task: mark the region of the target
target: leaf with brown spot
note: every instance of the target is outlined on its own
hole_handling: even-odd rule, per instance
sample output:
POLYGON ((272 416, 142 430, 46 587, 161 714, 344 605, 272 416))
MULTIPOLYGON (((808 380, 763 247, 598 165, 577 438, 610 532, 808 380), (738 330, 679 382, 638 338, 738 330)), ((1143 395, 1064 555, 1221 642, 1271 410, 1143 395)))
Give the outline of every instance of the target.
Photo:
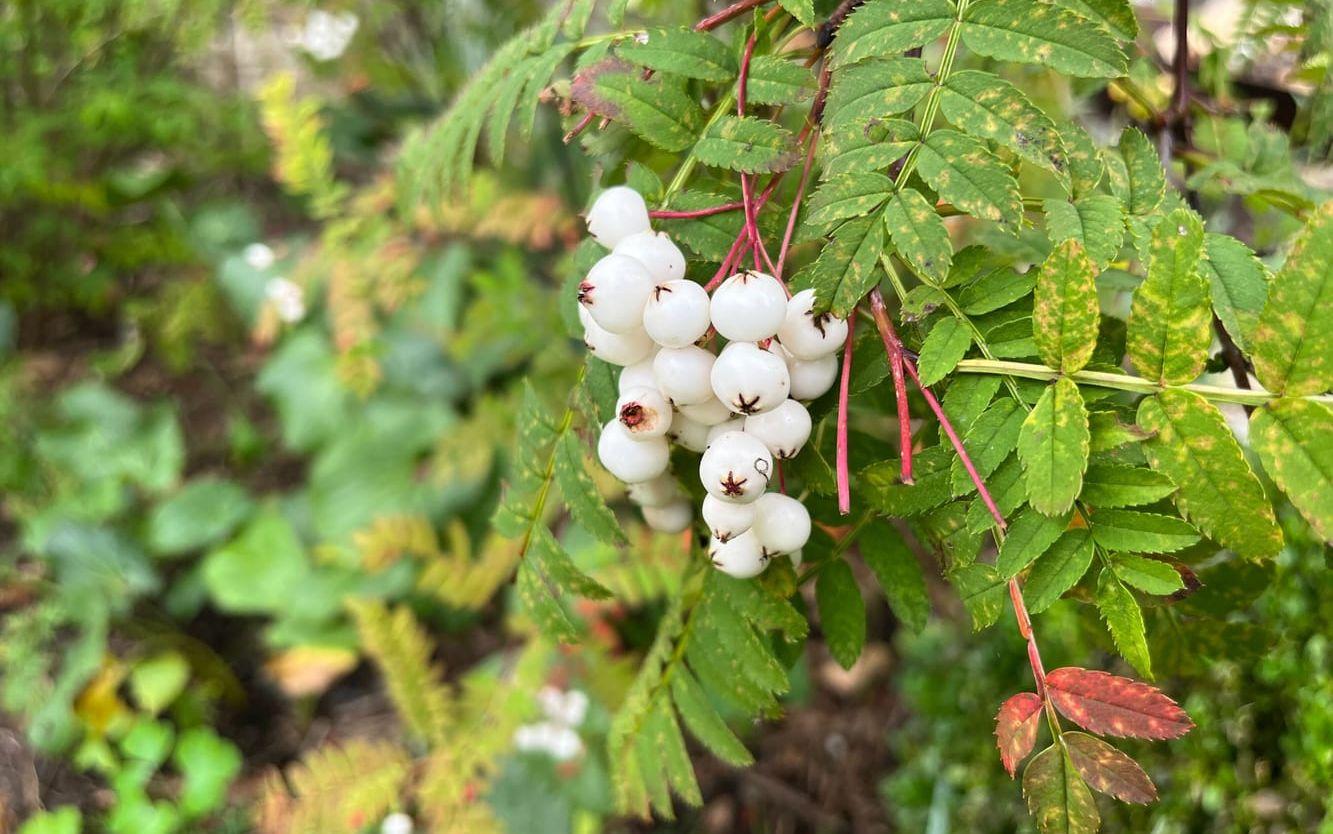
POLYGON ((1255 412, 1251 419, 1251 443, 1269 474, 1324 541, 1333 541, 1333 410, 1322 404, 1307 400, 1283 398, 1255 412))
POLYGON ((1093 789, 1125 802, 1140 804, 1147 804, 1157 800, 1157 791, 1153 782, 1138 764, 1126 754, 1098 738, 1076 731, 1069 731, 1062 736, 1071 762, 1082 777, 1093 789))
POLYGON ((1189 383, 1204 369, 1213 336, 1209 286, 1199 269, 1203 243, 1203 227, 1198 215, 1186 209, 1179 209, 1162 218, 1153 229, 1147 278, 1134 292, 1128 324, 1126 351, 1133 364, 1143 376, 1164 385, 1189 383))
POLYGON ((1036 693, 1024 692, 1012 696, 1002 704, 996 716, 995 734, 1003 765, 1012 779, 1016 774, 1017 766, 1031 751, 1035 744, 1040 723, 1042 700, 1036 693))
POLYGON ((1087 730, 1104 735, 1158 740, 1178 738, 1193 728, 1194 724, 1178 704, 1155 687, 1141 682, 1100 671, 1074 667, 1063 667, 1047 674, 1046 683, 1050 698, 1059 711, 1072 721, 1087 730))

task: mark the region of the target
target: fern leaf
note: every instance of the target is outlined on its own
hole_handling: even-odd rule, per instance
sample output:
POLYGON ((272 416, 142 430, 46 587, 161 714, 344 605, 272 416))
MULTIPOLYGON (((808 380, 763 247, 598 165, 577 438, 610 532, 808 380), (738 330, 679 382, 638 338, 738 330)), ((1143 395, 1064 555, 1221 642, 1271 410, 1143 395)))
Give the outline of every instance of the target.
POLYGON ((442 676, 431 660, 432 646, 430 639, 406 606, 391 610, 378 601, 354 600, 348 604, 356 622, 362 646, 379 667, 391 700, 403 724, 412 735, 432 746, 444 745, 454 718, 452 695, 442 682, 442 676))

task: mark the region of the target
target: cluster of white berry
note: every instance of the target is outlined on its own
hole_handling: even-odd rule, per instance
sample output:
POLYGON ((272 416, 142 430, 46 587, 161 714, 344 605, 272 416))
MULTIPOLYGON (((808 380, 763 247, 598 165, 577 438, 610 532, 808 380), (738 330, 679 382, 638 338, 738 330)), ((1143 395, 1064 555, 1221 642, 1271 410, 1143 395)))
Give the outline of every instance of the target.
POLYGON ((809 513, 799 500, 767 489, 775 474, 774 460, 795 457, 811 434, 811 417, 800 401, 818 397, 831 387, 838 373, 837 352, 847 336, 847 322, 825 315, 812 315, 813 291, 805 290, 789 298, 783 283, 771 275, 746 270, 729 277, 711 294, 685 276, 685 258, 665 232, 653 232, 644 199, 623 185, 600 194, 587 217, 590 234, 611 251, 593 267, 578 287, 579 312, 588 349, 604 361, 621 367, 616 417, 603 427, 598 444, 599 459, 612 474, 629 485, 628 496, 641 507, 647 524, 662 532, 680 532, 689 527, 694 515, 669 470, 669 441, 702 455, 698 474, 707 493, 701 512, 712 534, 709 552, 713 564, 730 575, 747 579, 761 573, 774 555, 789 554, 797 563, 812 528, 809 513), (719 354, 708 350, 710 329, 727 341, 719 354))

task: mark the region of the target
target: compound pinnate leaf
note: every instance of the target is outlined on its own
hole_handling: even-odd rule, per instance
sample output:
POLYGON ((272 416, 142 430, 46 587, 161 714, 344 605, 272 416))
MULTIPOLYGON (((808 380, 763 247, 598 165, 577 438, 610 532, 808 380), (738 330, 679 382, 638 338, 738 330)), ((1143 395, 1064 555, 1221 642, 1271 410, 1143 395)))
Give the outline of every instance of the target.
POLYGON ((952 257, 952 245, 947 228, 931 203, 915 189, 903 188, 891 197, 885 210, 885 225, 896 253, 922 276, 937 281, 943 280, 948 273, 952 257))
POLYGON ((829 564, 819 573, 816 583, 816 598, 820 614, 820 624, 830 652, 841 666, 849 670, 860 656, 866 638, 866 611, 860 591, 850 567, 845 561, 839 560, 829 564))
POLYGON ((1027 766, 1022 783, 1024 796, 1041 834, 1094 834, 1100 826, 1100 819, 1092 793, 1067 758, 1058 742, 1038 753, 1027 766))
POLYGON ((1156 787, 1138 763, 1122 752, 1101 739, 1076 731, 1069 731, 1062 735, 1071 762, 1082 777, 1093 789, 1122 801, 1139 804, 1148 804, 1157 800, 1156 787))
POLYGON ((1047 673, 1046 682, 1048 695, 1059 711, 1072 721, 1087 730, 1102 735, 1158 740, 1178 738, 1193 728, 1194 724, 1178 704, 1155 687, 1145 683, 1099 671, 1076 667, 1064 667, 1047 673))
POLYGON ((946 80, 940 100, 941 109, 951 123, 967 133, 1003 144, 1028 161, 1052 171, 1063 184, 1068 182, 1068 162, 1062 140, 1052 121, 1015 86, 994 74, 971 70, 952 72, 946 80))
POLYGON ((691 734, 720 759, 738 767, 748 766, 753 763, 753 757, 719 715, 698 683, 683 664, 675 668, 671 682, 672 697, 677 710, 691 734))
POLYGON ((679 84, 661 76, 650 80, 643 79, 636 68, 621 59, 608 58, 583 70, 574 77, 571 87, 571 98, 588 110, 622 124, 646 141, 667 151, 682 151, 693 145, 704 119, 697 103, 679 84))
POLYGON ((1053 243, 1074 240, 1082 244, 1089 258, 1097 265, 1104 265, 1114 258, 1121 248, 1125 228, 1122 205, 1113 195, 1093 194, 1077 198, 1072 202, 1050 198, 1043 202, 1047 233, 1053 243))
POLYGON ((971 332, 963 322, 955 318, 945 318, 938 321, 928 334, 921 347, 918 363, 921 385, 933 385, 946 377, 963 357, 972 344, 971 332))
POLYGON ((737 75, 739 67, 735 54, 724 42, 709 34, 684 27, 650 30, 639 37, 624 40, 618 49, 620 56, 640 66, 685 77, 714 82, 728 82, 737 75))
POLYGON ((582 444, 574 433, 566 432, 556 446, 554 462, 554 475, 563 497, 575 521, 602 541, 611 545, 627 544, 627 540, 613 512, 609 509, 593 481, 586 471, 582 444))
POLYGON ((973 52, 997 59, 1042 65, 1067 74, 1082 77, 1115 78, 1127 71, 1126 56, 1111 34, 1096 23, 1063 8, 1034 0, 982 0, 968 6, 962 27, 962 40, 973 52))
POLYGON ((894 188, 893 182, 885 175, 873 172, 863 171, 839 175, 825 180, 811 196, 807 206, 806 223, 823 228, 844 220, 867 215, 876 209, 888 199, 894 188))
POLYGON ((1015 576, 1049 549, 1063 535, 1069 520, 1067 516, 1052 518, 1028 507, 1011 522, 997 555, 996 568, 1001 577, 1008 578, 1015 576))
POLYGON ((790 105, 797 104, 811 97, 816 89, 815 79, 810 70, 793 61, 770 55, 753 57, 747 82, 747 102, 754 105, 790 105))
POLYGON ((887 57, 897 55, 912 47, 924 44, 944 33, 955 19, 955 7, 947 0, 871 0, 854 11, 843 24, 834 43, 832 60, 835 66, 845 66, 873 57, 887 57))
POLYGON ((1024 692, 1012 696, 1002 704, 996 716, 996 738, 1003 765, 1011 777, 1015 776, 1018 764, 1032 751, 1037 737, 1043 705, 1041 698, 1036 693, 1024 692))
POLYGON ((1118 651, 1140 674, 1149 679, 1153 677, 1150 654, 1147 643, 1145 626, 1140 608, 1133 596, 1110 570, 1103 569, 1098 578, 1095 596, 1095 602, 1100 614, 1105 621, 1118 651))
POLYGON ((917 162, 921 177, 946 200, 962 211, 979 219, 994 221, 1008 231, 1016 233, 1021 223, 1022 205, 1016 181, 1005 165, 978 140, 953 130, 937 129, 928 134, 919 147, 917 162))
POLYGON ((1061 377, 1044 391, 1037 404, 1024 420, 1017 447, 1024 469, 1028 500, 1032 507, 1047 515, 1056 516, 1069 510, 1081 490, 1089 455, 1090 437, 1087 412, 1078 386, 1068 377, 1061 377))
POLYGON ((1143 445, 1150 463, 1179 487, 1174 500, 1182 514, 1213 540, 1247 557, 1258 558, 1275 556, 1283 547, 1283 537, 1262 486, 1250 468, 1237 441, 1217 408, 1198 394, 1180 390, 1168 390, 1140 402, 1137 419, 1141 427, 1155 434, 1143 445))
POLYGON ((1284 398, 1276 401, 1255 412, 1251 419, 1250 440, 1265 469, 1324 541, 1333 541, 1333 410, 1322 404, 1306 400, 1284 398))
POLYGON ((831 242, 823 248, 818 258, 797 276, 795 282, 799 286, 812 286, 816 292, 816 310, 831 310, 835 316, 846 317, 861 299, 877 284, 876 271, 884 243, 883 224, 876 217, 856 219, 843 224, 833 235, 831 242))
POLYGON ((1125 165, 1128 198, 1127 207, 1132 215, 1146 215, 1161 204, 1165 191, 1165 176, 1157 151, 1148 137, 1136 128, 1128 126, 1121 135, 1119 149, 1125 165))
POLYGON ((713 122, 695 144, 694 151, 697 158, 705 164, 747 173, 772 173, 790 168, 799 158, 794 136, 785 128, 771 121, 754 117, 725 116, 713 122))
POLYGON ((1069 240, 1057 246, 1043 263, 1038 273, 1034 294, 1033 325, 1033 338, 1043 362, 1066 373, 1081 370, 1087 363, 1096 347, 1100 314, 1095 279, 1097 270, 1078 241, 1069 240))
POLYGON ((835 73, 829 90, 823 118, 826 129, 835 129, 851 122, 885 118, 909 110, 921 101, 933 87, 933 81, 923 60, 916 58, 895 57, 876 60, 835 73))
POLYGON ((1097 509, 1091 515, 1093 535, 1098 545, 1107 550, 1115 552, 1168 553, 1190 546, 1199 540, 1200 536, 1193 526, 1178 518, 1152 513, 1115 509, 1097 509))
POLYGON ((1321 393, 1333 388, 1333 268, 1333 201, 1329 201, 1315 213, 1297 239, 1285 264, 1269 286, 1267 301, 1250 341, 1256 376, 1268 390, 1294 397, 1321 393))
POLYGON ((1212 336, 1208 285, 1198 268, 1202 251, 1203 235, 1202 223, 1194 212, 1178 209, 1160 220, 1152 232, 1151 253, 1147 277, 1134 293, 1129 320, 1126 349, 1131 360, 1143 376, 1164 385, 1188 383, 1199 375, 1206 362, 1212 336))
POLYGON ((1086 529, 1073 529, 1065 532, 1035 563, 1024 585, 1024 590, 1029 611, 1034 614, 1039 613, 1052 605, 1067 591, 1079 582, 1092 563, 1095 550, 1093 540, 1086 529))
POLYGON ((1167 476, 1152 469, 1107 462, 1092 463, 1085 474, 1083 489, 1080 495, 1080 501, 1092 507, 1113 508, 1136 506, 1152 503, 1168 496, 1176 490, 1175 485, 1167 476))
POLYGON ((881 520, 860 541, 859 549, 863 560, 875 575, 893 613, 913 632, 919 632, 924 626, 930 610, 930 603, 920 565, 916 557, 895 529, 881 520))
POLYGON ((1206 233, 1204 243, 1205 257, 1200 264, 1201 271, 1209 281, 1213 309, 1231 337, 1243 350, 1248 349, 1248 339, 1257 325, 1267 297, 1269 276, 1266 267, 1244 243, 1227 235, 1206 233))
POLYGON ((1137 36, 1139 29, 1137 20, 1129 0, 1060 0, 1059 4, 1085 17, 1099 23, 1123 39, 1131 40, 1137 36))

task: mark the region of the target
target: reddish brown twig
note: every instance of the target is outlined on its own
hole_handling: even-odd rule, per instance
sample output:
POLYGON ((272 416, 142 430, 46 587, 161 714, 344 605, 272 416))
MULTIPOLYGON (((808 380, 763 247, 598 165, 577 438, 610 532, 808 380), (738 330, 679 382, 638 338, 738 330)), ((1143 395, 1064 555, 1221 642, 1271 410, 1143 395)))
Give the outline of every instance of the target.
POLYGON ((855 316, 848 316, 848 331, 845 343, 839 391, 836 440, 836 478, 839 512, 843 515, 850 514, 850 476, 848 456, 848 419, 850 387, 854 334, 855 316))
POLYGON ((693 210, 676 210, 666 209, 650 210, 649 215, 651 219, 689 219, 705 217, 729 212, 743 208, 743 201, 734 201, 714 206, 693 210))
POLYGON ((740 0, 728 7, 723 9, 716 13, 699 21, 694 27, 696 31, 709 31, 722 25, 744 14, 750 10, 764 4, 767 0, 740 0))
POLYGON ((585 130, 591 123, 595 117, 594 113, 589 110, 562 138, 563 143, 568 144, 585 130))
POLYGON ((913 454, 910 416, 906 388, 903 350, 890 319, 881 293, 876 289, 870 293, 871 310, 884 343, 895 390, 896 408, 899 428, 901 479, 904 484, 913 484, 912 463, 913 454))

